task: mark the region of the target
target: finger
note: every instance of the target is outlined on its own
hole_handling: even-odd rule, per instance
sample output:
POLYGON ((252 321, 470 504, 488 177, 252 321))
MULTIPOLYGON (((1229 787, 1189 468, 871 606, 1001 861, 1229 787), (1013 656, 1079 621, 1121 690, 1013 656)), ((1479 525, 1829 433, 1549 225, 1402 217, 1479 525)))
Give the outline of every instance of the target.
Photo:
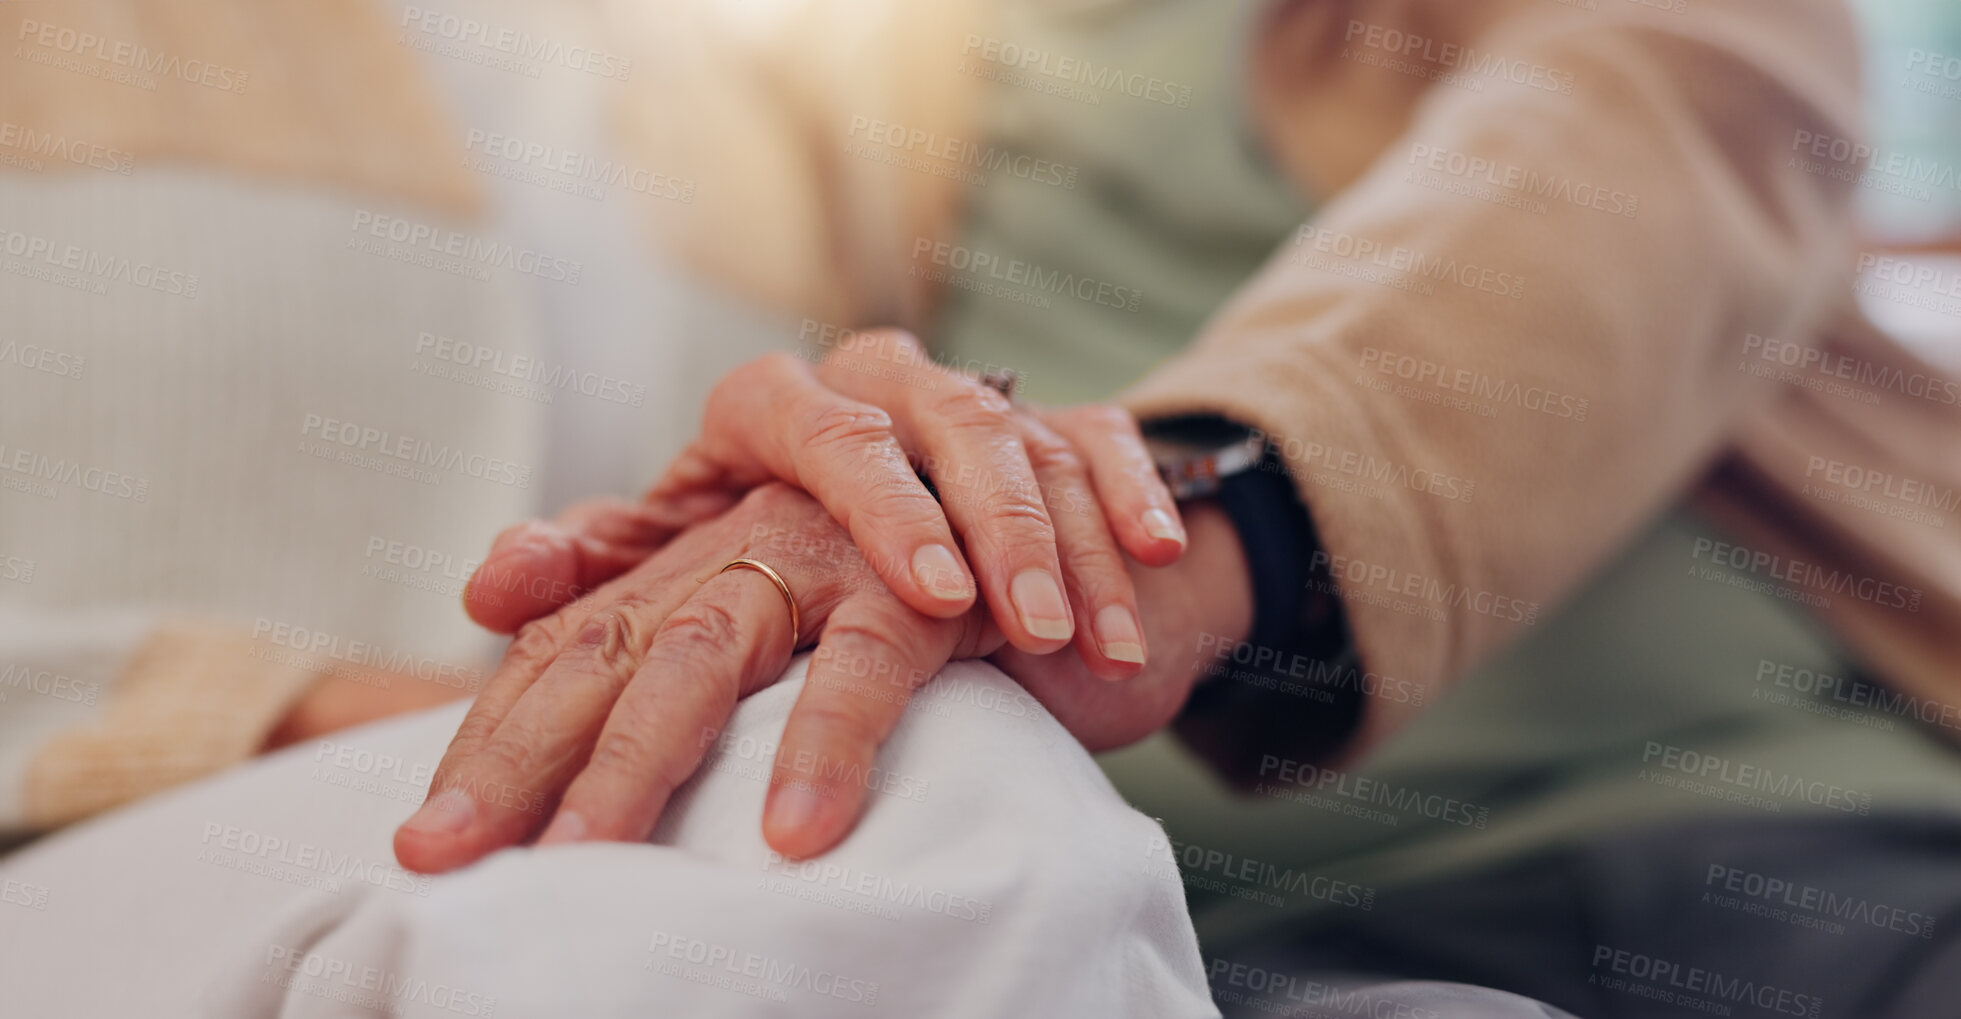
POLYGON ((466 791, 476 806, 463 823, 430 833, 411 823, 401 830, 410 838, 418 871, 441 872, 472 862, 493 851, 521 842, 545 822, 545 809, 576 776, 609 713, 637 667, 648 642, 640 604, 621 600, 588 618, 571 644, 562 648, 544 672, 528 687, 477 751, 457 761, 443 777, 445 791, 466 791))
MULTIPOLYGON (((637 674, 650 653, 650 633, 659 634, 678 608, 689 602, 718 566, 761 546, 770 561, 783 563, 813 618, 821 620, 854 583, 883 589, 882 583, 862 570, 842 576, 829 561, 838 549, 853 552, 847 540, 806 495, 779 484, 754 490, 727 520, 686 532, 662 552, 662 558, 551 618, 576 640, 561 643, 538 677, 535 657, 493 678, 502 714, 486 713, 454 742, 432 784, 456 811, 445 814, 434 800, 396 835, 397 852, 406 864, 428 870, 450 869, 522 839, 539 822, 535 811, 526 817, 474 794, 478 789, 499 790, 515 785, 534 789, 552 803, 582 769, 627 678, 637 674), (742 531, 752 521, 785 521, 788 528, 752 527, 746 540, 742 531), (795 552, 781 555, 769 545, 780 533, 795 552), (822 555, 822 570, 809 566, 822 555), (507 691, 522 687, 514 699, 507 691)), ((787 618, 779 597, 775 611, 787 618)))
POLYGON ((392 843, 397 860, 408 869, 432 874, 460 865, 458 856, 448 848, 457 833, 475 823, 481 791, 455 781, 455 773, 493 734, 500 722, 557 654, 565 629, 583 621, 583 613, 574 619, 575 605, 560 613, 523 625, 467 712, 429 784, 425 801, 397 830, 392 843))
POLYGON ((473 571, 463 590, 463 607, 472 620, 495 633, 511 633, 529 621, 545 616, 576 597, 580 567, 577 544, 572 535, 550 522, 532 519, 506 529, 497 536, 483 562, 473 571))
POLYGON ((1177 507, 1148 450, 1136 420, 1128 411, 1109 405, 1086 405, 1043 413, 1040 417, 1084 456, 1097 497, 1122 548, 1141 563, 1156 567, 1168 566, 1182 556, 1187 540, 1177 507))
POLYGON ((1088 625, 1078 628, 1074 643, 1087 668, 1101 678, 1116 680, 1137 675, 1146 660, 1146 647, 1129 569, 1107 523, 1107 515, 1091 482, 1088 468, 1074 446, 1031 416, 1021 420, 1025 444, 1056 524, 1063 565, 1073 609, 1088 625))
POLYGON ((775 761, 763 821, 764 837, 775 850, 790 858, 815 856, 839 842, 855 825, 878 773, 874 769, 877 751, 902 716, 914 690, 941 670, 966 635, 978 629, 976 612, 964 622, 925 618, 885 594, 871 592, 847 600, 830 619, 808 669, 805 684, 787 721, 775 761))
POLYGON ((792 651, 789 617, 775 584, 752 570, 725 571, 708 581, 661 626, 588 745, 590 753, 566 792, 539 844, 592 840, 640 841, 650 833, 674 791, 694 773, 742 694, 759 687, 782 671, 792 651))
POLYGON ((502 532, 465 587, 464 604, 470 618, 494 632, 510 633, 531 620, 542 617, 637 565, 685 528, 726 511, 736 497, 726 492, 698 492, 636 503, 614 498, 593 499, 573 505, 552 521, 527 521, 502 532))
POLYGON ((966 553, 1001 629, 1016 647, 1043 654, 1066 646, 1076 627, 1064 591, 1054 527, 1015 423, 1016 411, 1004 395, 972 378, 948 372, 908 352, 918 345, 902 333, 887 331, 838 353, 826 365, 823 378, 840 391, 878 406, 896 408, 894 420, 902 445, 920 451, 923 467, 934 482, 947 518, 963 539, 966 553), (881 366, 876 372, 865 367, 867 359, 881 366))
MULTIPOLYGON (((597 613, 625 601, 647 625, 656 625, 692 593, 693 583, 676 583, 677 571, 701 571, 717 551, 712 546, 724 537, 707 529, 682 536, 670 551, 672 559, 661 568, 614 583, 550 616, 524 625, 465 717, 431 780, 429 799, 396 833, 394 843, 397 857, 405 867, 435 873, 475 860, 486 841, 475 832, 489 812, 489 823, 501 832, 516 827, 518 819, 507 816, 508 804, 493 812, 484 793, 501 793, 511 785, 539 796, 553 794, 564 784, 550 785, 555 775, 507 777, 512 768, 506 767, 491 788, 482 758, 494 743, 508 764, 534 765, 537 761, 515 752, 519 744, 510 740, 497 744, 505 721, 566 648, 580 638, 587 639, 586 661, 592 661, 591 645, 605 641, 604 627, 588 627, 597 613), (624 595, 630 584, 635 595, 624 595)), ((526 813, 536 809, 526 800, 526 813)))
POLYGON ((712 393, 700 443, 707 457, 723 464, 752 463, 767 474, 802 487, 847 528, 873 570, 908 606, 941 618, 959 615, 972 605, 978 593, 943 511, 920 480, 894 435, 888 412, 839 393, 818 381, 804 362, 778 354, 741 367, 712 393))
POLYGON ((721 514, 738 501, 742 493, 728 488, 662 495, 649 492, 636 501, 602 496, 574 503, 555 515, 553 523, 599 549, 613 548, 630 549, 640 553, 623 564, 628 569, 680 531, 721 514))

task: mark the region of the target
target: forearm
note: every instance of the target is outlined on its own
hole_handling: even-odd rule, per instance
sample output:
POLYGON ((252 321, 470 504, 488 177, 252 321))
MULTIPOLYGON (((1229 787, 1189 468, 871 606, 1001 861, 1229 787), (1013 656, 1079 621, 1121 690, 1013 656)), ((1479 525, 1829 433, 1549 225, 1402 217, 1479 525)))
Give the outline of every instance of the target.
POLYGON ((1445 685, 1544 617, 1703 468, 1743 417, 1772 394, 1732 365, 1747 332, 1800 336, 1843 292, 1844 188, 1786 164, 1794 137, 1850 134, 1850 105, 1816 83, 1847 79, 1849 66, 1826 5, 1734 0, 1670 22, 1629 10, 1593 19, 1555 10, 1520 13, 1501 41, 1512 55, 1577 76, 1571 101, 1549 101, 1519 89, 1437 94, 1361 179, 1353 182, 1211 322, 1198 342, 1125 396, 1140 418, 1221 415, 1264 430, 1310 509, 1367 673, 1411 689, 1408 700, 1370 699, 1357 749, 1400 727, 1445 685), (1640 196, 1637 217, 1558 200, 1531 214, 1431 187, 1457 158, 1640 196), (1405 260, 1417 292, 1385 286, 1342 270, 1405 260), (1423 614, 1406 612, 1401 588, 1452 592, 1423 614), (1471 408, 1448 387, 1471 379, 1499 394, 1471 408), (1477 268, 1479 273, 1424 279, 1422 266, 1477 268), (1726 100, 1744 87, 1765 96, 1746 108, 1726 100))

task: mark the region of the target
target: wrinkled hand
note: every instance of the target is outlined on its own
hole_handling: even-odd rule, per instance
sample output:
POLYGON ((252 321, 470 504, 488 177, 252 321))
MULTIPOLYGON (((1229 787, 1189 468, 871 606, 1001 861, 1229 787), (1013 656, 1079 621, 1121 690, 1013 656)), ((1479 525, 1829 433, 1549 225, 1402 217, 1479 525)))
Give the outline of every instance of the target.
POLYGON ((788 857, 814 856, 844 838, 862 811, 867 790, 848 776, 866 775, 914 691, 951 659, 990 655, 1092 751, 1124 745, 1160 728, 1175 715, 1211 657, 1207 649, 1241 639, 1250 627, 1252 607, 1246 565, 1231 523, 1215 506, 1199 504, 1188 511, 1192 551, 1171 569, 1134 571, 1146 632, 1168 650, 1128 684, 1099 682, 1079 654, 1033 654, 1010 647, 979 607, 952 620, 927 616, 899 602, 864 560, 845 532, 812 498, 783 484, 758 487, 725 516, 693 528, 596 593, 523 628, 460 728, 430 787, 430 800, 396 835, 396 853, 404 865, 425 872, 451 869, 528 838, 554 812, 540 842, 645 839, 674 791, 698 768, 739 698, 775 680, 790 656, 790 615, 773 583, 751 570, 716 573, 731 558, 750 555, 777 568, 799 600, 807 646, 816 643, 806 681, 778 746, 762 828, 768 842, 788 857))
POLYGON ((712 518, 749 488, 776 479, 806 490, 846 527, 873 570, 908 607, 935 618, 953 618, 971 609, 979 592, 1007 640, 1018 649, 1040 655, 1074 643, 1091 673, 1111 680, 1137 675, 1147 653, 1125 554, 1148 566, 1176 562, 1188 541, 1175 504, 1156 472, 1133 419, 1121 409, 1097 405, 1049 411, 1018 407, 981 382, 935 365, 912 337, 893 329, 853 334, 819 366, 783 354, 763 358, 734 371, 711 393, 701 435, 638 503, 604 499, 580 505, 550 524, 534 521, 501 534, 464 598, 473 619, 506 633, 629 568, 693 523, 712 518), (938 501, 918 478, 931 477, 938 501))
POLYGON ((867 790, 848 776, 866 774, 914 690, 952 658, 986 656, 1003 638, 977 609, 944 619, 919 613, 894 596, 823 507, 796 488, 773 483, 756 488, 725 514, 691 529, 590 595, 522 628, 464 720, 431 782, 429 800, 396 834, 395 851, 403 865, 426 873, 449 870, 531 837, 551 816, 539 842, 645 839, 674 791, 697 769, 740 697, 776 680, 792 653, 791 616, 773 582, 751 569, 717 572, 733 558, 752 556, 779 571, 798 601, 806 645, 818 649, 780 742, 765 808, 764 835, 785 856, 802 857, 825 851, 847 833, 862 809, 867 790))

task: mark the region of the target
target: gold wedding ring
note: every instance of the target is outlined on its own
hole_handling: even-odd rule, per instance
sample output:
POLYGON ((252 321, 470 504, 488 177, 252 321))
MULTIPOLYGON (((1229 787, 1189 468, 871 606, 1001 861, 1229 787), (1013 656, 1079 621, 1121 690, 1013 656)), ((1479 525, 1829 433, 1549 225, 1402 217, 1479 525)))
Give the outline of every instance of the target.
POLYGON ((752 569, 767 577, 777 588, 789 610, 792 633, 791 650, 793 654, 800 645, 801 639, 800 612, 796 601, 786 581, 776 570, 761 561, 750 558, 737 558, 726 564, 717 574, 724 573, 737 569, 752 569))

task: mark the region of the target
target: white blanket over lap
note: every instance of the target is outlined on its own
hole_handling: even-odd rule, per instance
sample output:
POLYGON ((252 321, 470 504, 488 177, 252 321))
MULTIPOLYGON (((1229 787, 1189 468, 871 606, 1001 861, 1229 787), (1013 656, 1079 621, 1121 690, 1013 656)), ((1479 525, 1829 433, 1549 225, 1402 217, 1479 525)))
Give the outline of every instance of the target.
POLYGON ((391 831, 413 809, 463 710, 459 704, 301 746, 67 831, 0 863, 8 894, 0 906, 0 978, 10 1014, 46 1016, 688 1016, 1214 1016, 1176 871, 1157 825, 1124 804, 1076 742, 1014 683, 985 663, 956 663, 923 690, 865 782, 874 790, 864 823, 837 851, 802 865, 772 855, 758 825, 776 739, 803 679, 800 661, 783 682, 745 701, 698 778, 681 792, 650 844, 511 849, 456 874, 429 879, 394 867, 391 831))

